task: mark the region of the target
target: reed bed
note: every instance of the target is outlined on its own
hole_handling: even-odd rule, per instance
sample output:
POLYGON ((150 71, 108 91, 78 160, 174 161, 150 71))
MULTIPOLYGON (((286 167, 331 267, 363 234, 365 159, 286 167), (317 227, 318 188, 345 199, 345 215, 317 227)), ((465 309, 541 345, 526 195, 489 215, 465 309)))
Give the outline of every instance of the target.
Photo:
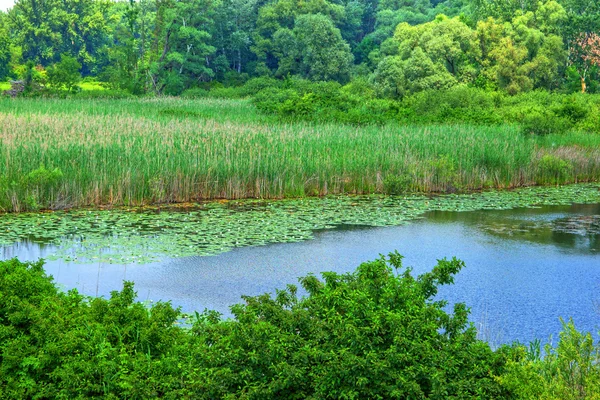
POLYGON ((122 100, 0 100, 0 211, 18 211, 30 209, 99 205, 139 205, 153 203, 186 202, 210 199, 275 198, 344 194, 469 191, 490 188, 507 188, 531 185, 595 181, 600 177, 600 139, 593 135, 535 139, 522 135, 516 126, 377 126, 354 127, 335 124, 313 125, 304 123, 284 124, 258 114, 248 102, 241 100, 190 100, 162 98, 122 100))

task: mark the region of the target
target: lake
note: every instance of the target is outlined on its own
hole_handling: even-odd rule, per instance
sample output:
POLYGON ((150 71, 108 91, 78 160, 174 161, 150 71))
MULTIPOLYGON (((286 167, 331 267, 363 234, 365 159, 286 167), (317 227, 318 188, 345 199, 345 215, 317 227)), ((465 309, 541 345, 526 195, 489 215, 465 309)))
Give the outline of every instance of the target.
MULTIPOLYGON (((241 301, 240 295, 259 295, 298 281, 298 277, 311 273, 318 274, 323 271, 352 272, 359 264, 396 250, 405 256, 403 265, 412 267, 415 274, 429 271, 438 259, 456 257, 465 261, 466 267, 456 277, 455 284, 441 289, 439 295, 450 303, 463 302, 472 308, 471 319, 479 329, 480 337, 495 345, 517 340, 526 343, 538 338, 546 343, 552 335, 555 343, 561 328, 559 319, 572 317, 578 329, 597 333, 600 325, 600 204, 563 206, 546 206, 538 208, 458 212, 436 211, 426 213, 422 218, 401 226, 376 228, 349 226, 315 232, 313 240, 239 248, 214 256, 199 256, 171 259, 148 264, 73 263, 60 260, 48 261, 45 267, 63 289, 75 288, 88 295, 108 296, 110 291, 120 289, 123 279, 134 280, 140 301, 170 301, 185 312, 214 309, 229 317, 229 306, 241 301)), ((2 247, 2 259, 17 257, 22 260, 36 260, 54 252, 54 246, 23 242, 2 247)))

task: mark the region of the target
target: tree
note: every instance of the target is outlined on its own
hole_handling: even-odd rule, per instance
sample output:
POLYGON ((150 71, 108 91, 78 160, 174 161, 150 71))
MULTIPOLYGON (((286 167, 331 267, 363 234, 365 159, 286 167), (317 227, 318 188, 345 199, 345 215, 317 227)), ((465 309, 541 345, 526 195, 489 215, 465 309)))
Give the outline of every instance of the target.
POLYGON ((427 90, 447 89, 459 83, 468 83, 475 79, 476 72, 473 65, 478 51, 475 32, 457 18, 450 19, 440 14, 434 21, 416 26, 411 26, 406 23, 399 24, 394 33, 394 42, 389 42, 396 45, 398 56, 384 58, 376 70, 374 80, 382 93, 395 93, 395 96, 427 90), (403 85, 394 90, 393 85, 403 85))
POLYGON ((343 39, 339 30, 334 25, 330 18, 320 14, 314 15, 303 15, 298 17, 293 31, 300 49, 300 62, 299 69, 302 75, 313 80, 334 80, 345 83, 350 77, 350 69, 353 59, 349 46, 343 39))
POLYGON ((216 49, 216 56, 224 55, 227 60, 228 67, 234 70, 238 73, 245 71, 248 64, 256 58, 250 50, 252 32, 255 28, 258 16, 259 4, 259 0, 225 0, 217 3, 214 15, 214 27, 211 33, 212 39, 212 44, 216 49))
POLYGON ((158 52, 159 42, 157 35, 163 5, 162 1, 156 2, 152 0, 130 0, 126 2, 117 2, 110 10, 109 26, 112 33, 112 45, 103 47, 104 53, 102 62, 97 64, 100 79, 110 88, 125 90, 135 94, 141 94, 148 90, 148 70, 151 57, 158 52), (158 6, 158 11, 153 8, 158 6))
POLYGON ((482 20, 491 17, 495 19, 499 19, 505 21, 511 21, 517 12, 523 13, 534 10, 537 8, 539 0, 472 0, 472 5, 475 15, 478 20, 482 20))
POLYGON ((593 67, 600 67, 600 35, 589 32, 585 32, 580 34, 578 38, 572 39, 570 45, 569 60, 570 64, 578 74, 581 84, 581 92, 585 93, 587 89, 587 82, 590 72, 593 67))
POLYGON ((556 89, 560 85, 562 72, 566 63, 566 55, 561 37, 557 35, 556 24, 565 19, 564 9, 557 3, 551 0, 544 3, 539 3, 535 12, 518 13, 510 22, 503 22, 490 17, 483 21, 478 22, 475 31, 479 50, 478 59, 480 74, 476 82, 481 87, 502 89, 512 94, 530 90, 534 88, 556 89))
POLYGON ((298 42, 294 31, 287 28, 280 28, 273 34, 273 54, 278 58, 278 67, 275 73, 275 77, 285 77, 291 74, 295 74, 299 72, 300 54, 301 46, 298 42))
POLYGON ((444 15, 440 15, 431 23, 431 29, 424 32, 420 39, 423 49, 433 62, 443 64, 451 75, 464 82, 471 81, 474 72, 470 70, 475 59, 478 55, 478 51, 473 30, 457 18, 448 18, 444 15))
POLYGON ((494 73, 499 88, 506 90, 508 93, 513 95, 522 92, 531 90, 533 87, 533 82, 529 75, 534 65, 526 62, 528 53, 527 48, 523 45, 516 43, 509 37, 504 37, 490 53, 490 57, 493 61, 493 65, 491 68, 494 73))
MULTIPOLYGON (((250 49, 256 55, 257 63, 255 70, 258 74, 278 73, 280 60, 280 56, 284 53, 275 38, 276 33, 282 29, 294 31, 299 17, 305 15, 320 15, 329 18, 329 23, 322 19, 320 25, 315 19, 309 22, 319 25, 318 29, 325 29, 333 35, 331 39, 323 37, 328 46, 335 42, 346 43, 340 39, 341 35, 339 28, 344 22, 344 7, 325 0, 311 0, 307 1, 293 0, 277 0, 272 3, 267 4, 260 8, 255 29, 252 35, 253 44, 250 49), (338 28, 336 32, 333 28, 338 28)), ((298 60, 290 66, 289 54, 284 54, 286 66, 281 70, 293 70, 304 69, 300 72, 306 76, 310 75, 306 69, 306 65, 301 67, 298 60)), ((320 48, 316 49, 313 44, 308 43, 315 51, 323 53, 320 48)), ((290 36, 281 32, 278 39, 290 36)), ((310 41, 310 31, 303 40, 310 41)), ((322 58, 326 54, 322 54, 316 58, 322 58)), ((295 31, 294 36, 299 40, 295 31)), ((300 30, 304 33, 304 27, 300 30)))
POLYGON ((18 0, 9 12, 10 25, 15 33, 16 44, 22 47, 23 55, 26 60, 30 60, 45 67, 59 61, 61 54, 67 54, 78 59, 82 65, 85 73, 92 71, 96 58, 104 45, 108 44, 108 11, 112 6, 112 2, 105 0, 48 0, 44 1, 28 0, 18 0))
POLYGON ((77 87, 77 85, 81 79, 80 68, 81 70, 81 64, 73 57, 63 54, 60 61, 47 69, 47 82, 49 86, 58 89, 63 89, 69 91, 74 91, 77 87))
POLYGON ((210 66, 208 57, 215 53, 215 48, 210 44, 212 24, 212 16, 215 4, 212 0, 195 0, 171 1, 167 0, 162 4, 157 15, 156 38, 160 43, 150 66, 150 74, 152 78, 152 88, 158 93, 165 93, 173 95, 179 94, 192 83, 210 79, 214 73, 210 66))
POLYGON ((600 42, 598 39, 598 32, 600 32, 600 3, 595 0, 562 0, 562 5, 566 11, 567 17, 562 27, 563 36, 567 45, 569 65, 576 71, 579 76, 582 92, 586 92, 590 72, 593 66, 598 66, 598 58, 600 42))
POLYGON ((404 63, 401 57, 397 56, 390 56, 384 58, 378 65, 372 77, 373 82, 379 95, 384 97, 399 98, 405 94, 406 83, 404 73, 404 63))
POLYGON ((459 81, 442 65, 434 63, 432 59, 424 52, 422 48, 418 47, 412 53, 410 57, 404 61, 404 73, 406 86, 408 93, 414 93, 426 90, 444 90, 456 85, 459 81))
POLYGON ((11 59, 9 34, 8 32, 5 14, 0 10, 0 81, 2 81, 9 75, 10 71, 10 63, 11 59))

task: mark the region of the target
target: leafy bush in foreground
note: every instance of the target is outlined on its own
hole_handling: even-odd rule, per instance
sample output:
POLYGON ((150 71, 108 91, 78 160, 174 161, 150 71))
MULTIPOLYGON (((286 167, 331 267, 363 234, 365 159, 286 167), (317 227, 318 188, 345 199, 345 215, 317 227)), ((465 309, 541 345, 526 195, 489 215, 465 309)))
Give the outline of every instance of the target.
POLYGON ((475 330, 467 321, 468 311, 463 304, 456 304, 452 313, 444 312, 445 302, 434 300, 439 285, 452 283, 453 277, 464 265, 460 260, 440 260, 432 271, 415 278, 401 266, 401 256, 394 252, 387 257, 361 264, 353 274, 323 273, 323 282, 311 275, 300 281, 308 296, 298 299, 296 287, 291 285, 272 296, 244 297, 245 303, 231 307, 235 319, 222 321, 216 312, 197 313, 192 326, 178 327, 179 312, 168 303, 159 303, 149 308, 136 301, 132 283, 126 282, 121 292, 113 292, 110 299, 87 298, 74 291, 60 292, 44 272, 42 263, 21 263, 16 259, 0 262, 0 398, 179 398, 224 399, 419 398, 524 398, 550 393, 590 396, 597 387, 599 376, 597 354, 589 336, 582 336, 568 325, 556 352, 543 359, 534 351, 527 352, 523 346, 504 347, 494 352, 487 344, 475 338, 475 330))
POLYGON ((311 275, 300 281, 310 295, 299 300, 292 285, 272 298, 268 295, 245 298, 246 304, 233 307, 235 320, 221 321, 212 313, 199 314, 191 330, 175 327, 178 311, 162 302, 149 309, 134 301, 132 283, 126 283, 123 291, 113 293, 111 299, 87 299, 73 291, 62 294, 44 274, 41 263, 28 264, 12 260, 0 263, 0 377, 3 398, 112 396, 127 398, 140 398, 167 395, 171 397, 230 398, 377 398, 494 396, 503 393, 491 375, 499 372, 504 359, 491 351, 488 345, 475 339, 475 330, 467 325, 467 309, 458 304, 451 315, 443 311, 443 302, 432 301, 439 284, 448 284, 463 264, 457 260, 439 262, 432 272, 414 279, 406 269, 396 276, 392 269, 401 267, 401 257, 393 253, 389 258, 362 264, 354 274, 342 275, 326 272, 323 283, 311 275))

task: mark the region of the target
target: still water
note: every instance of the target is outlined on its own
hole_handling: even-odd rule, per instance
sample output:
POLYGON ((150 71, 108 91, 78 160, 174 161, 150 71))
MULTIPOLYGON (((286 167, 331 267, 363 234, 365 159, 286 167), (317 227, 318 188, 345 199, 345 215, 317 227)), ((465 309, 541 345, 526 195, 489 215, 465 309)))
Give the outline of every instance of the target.
MULTIPOLYGON (((47 261, 46 269, 64 289, 76 288, 87 295, 109 296, 110 291, 120 289, 124 279, 134 280, 140 301, 170 301, 185 312, 214 309, 229 317, 229 306, 241 301, 240 295, 258 295, 297 282, 298 277, 323 271, 352 272, 359 264, 396 250, 405 256, 403 265, 412 267, 415 274, 427 272, 435 265, 437 259, 456 257, 465 261, 467 267, 457 275, 454 285, 441 288, 439 296, 452 303, 463 302, 472 308, 471 319, 479 329, 480 337, 496 345, 517 340, 526 343, 538 338, 545 342, 552 336, 555 343, 562 325, 558 317, 572 318, 579 329, 594 332, 600 331, 600 204, 497 211, 453 212, 434 212, 426 214, 424 218, 403 226, 379 228, 345 227, 316 233, 314 240, 302 242, 242 248, 215 256, 182 258, 144 265, 79 264, 60 261, 47 261)), ((2 248, 2 259, 17 257, 22 260, 36 260, 51 253, 53 248, 30 243, 22 243, 2 248)))

